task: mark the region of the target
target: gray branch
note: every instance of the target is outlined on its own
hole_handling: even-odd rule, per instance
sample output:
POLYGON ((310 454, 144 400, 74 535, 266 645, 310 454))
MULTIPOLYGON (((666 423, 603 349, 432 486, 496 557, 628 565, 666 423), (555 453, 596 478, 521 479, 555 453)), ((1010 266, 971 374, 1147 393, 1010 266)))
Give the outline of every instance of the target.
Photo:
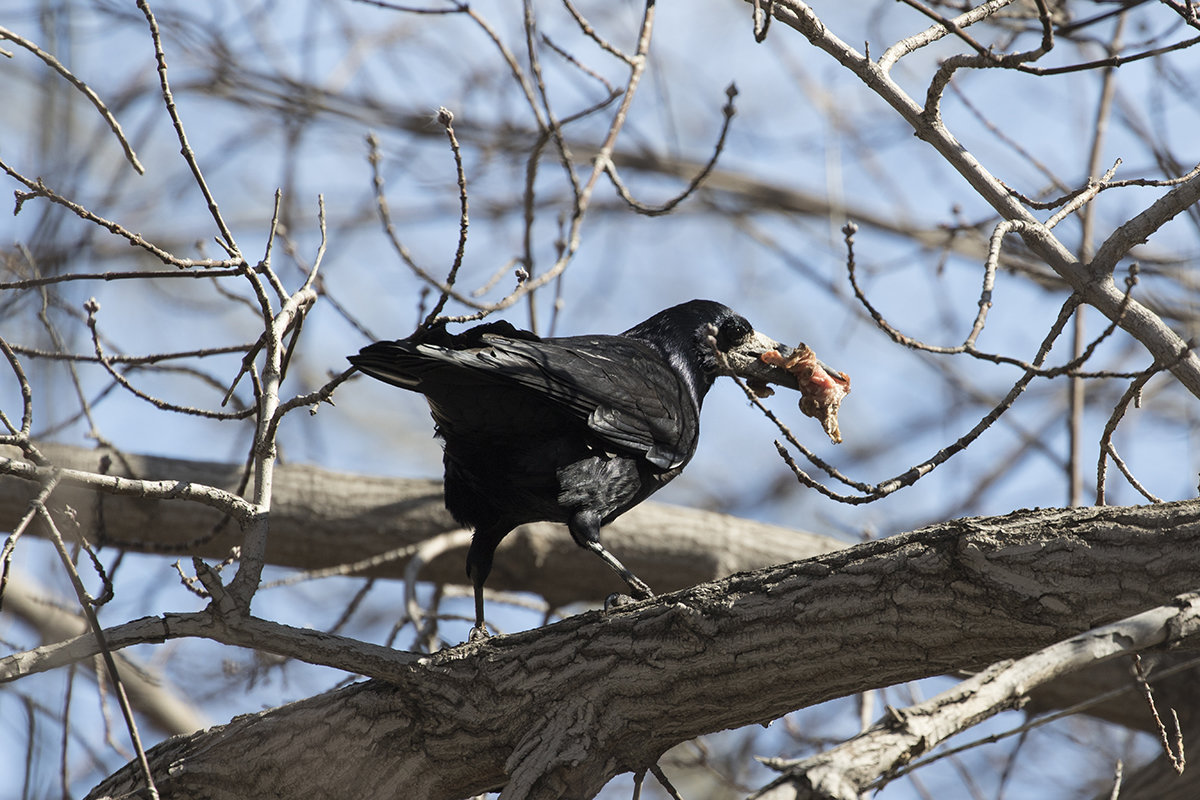
MULTIPOLYGON (((1200 501, 1151 506, 1022 511, 1001 517, 965 519, 700 586, 609 613, 588 612, 551 626, 415 659, 400 653, 390 681, 371 680, 167 742, 149 752, 164 797, 413 796, 456 799, 504 786, 504 798, 590 797, 614 775, 647 767, 672 746, 705 733, 772 720, 793 710, 864 690, 959 670, 977 670, 1003 659, 1020 657, 1094 627, 1164 604, 1193 588, 1200 569, 1200 501), (292 764, 287 770, 262 769, 267 764, 292 764), (372 754, 371 758, 344 758, 351 752, 372 754)), ((90 797, 114 797, 137 787, 137 770, 125 769, 97 787, 90 797)))

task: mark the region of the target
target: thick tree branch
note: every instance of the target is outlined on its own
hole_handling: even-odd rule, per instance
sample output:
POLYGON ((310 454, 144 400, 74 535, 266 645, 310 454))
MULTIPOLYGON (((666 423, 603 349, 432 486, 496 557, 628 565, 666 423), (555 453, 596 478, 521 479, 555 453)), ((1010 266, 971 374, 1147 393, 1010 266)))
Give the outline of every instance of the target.
POLYGON ((868 730, 841 745, 800 761, 770 764, 786 773, 754 796, 758 800, 857 800, 868 790, 881 788, 902 769, 949 738, 1000 712, 1021 707, 1030 691, 1055 679, 1111 659, 1163 644, 1194 648, 1196 635, 1200 630, 1200 596, 1191 593, 1166 604, 1051 645, 1019 660, 999 662, 927 701, 904 709, 889 709, 882 720, 868 730))
POLYGON ((1091 268, 1096 275, 1112 275, 1120 259, 1125 257, 1132 248, 1144 242, 1164 224, 1193 205, 1200 201, 1200 173, 1169 191, 1140 213, 1112 232, 1096 253, 1091 263, 1091 268))
MULTIPOLYGON (((150 753, 163 796, 225 797, 222 786, 236 786, 238 796, 388 795, 457 798, 504 786, 506 798, 588 797, 621 771, 645 769, 670 747, 704 733, 772 720, 792 710, 855 692, 1021 656, 1091 628, 1160 605, 1194 588, 1200 569, 1200 501, 1141 507, 1022 511, 1001 517, 963 519, 688 590, 609 613, 589 612, 541 629, 448 650, 404 665, 391 682, 369 681, 160 745, 150 753), (312 757, 348 752, 375 752, 370 760, 312 757), (263 763, 290 764, 287 770, 262 772, 263 763)), ((112 797, 135 788, 138 775, 127 768, 96 789, 91 797, 112 797)))

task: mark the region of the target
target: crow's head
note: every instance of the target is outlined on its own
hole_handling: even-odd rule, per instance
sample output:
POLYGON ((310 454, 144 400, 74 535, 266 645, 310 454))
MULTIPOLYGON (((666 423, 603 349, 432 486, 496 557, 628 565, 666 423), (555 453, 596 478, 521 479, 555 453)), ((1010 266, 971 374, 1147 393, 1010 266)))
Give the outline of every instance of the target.
POLYGON ((782 368, 764 363, 760 358, 764 352, 775 351, 786 358, 794 350, 753 329, 746 319, 721 303, 697 299, 666 309, 622 334, 643 341, 662 351, 674 368, 687 378, 701 398, 719 375, 737 375, 758 385, 772 383, 795 390, 800 389, 796 376, 782 368))

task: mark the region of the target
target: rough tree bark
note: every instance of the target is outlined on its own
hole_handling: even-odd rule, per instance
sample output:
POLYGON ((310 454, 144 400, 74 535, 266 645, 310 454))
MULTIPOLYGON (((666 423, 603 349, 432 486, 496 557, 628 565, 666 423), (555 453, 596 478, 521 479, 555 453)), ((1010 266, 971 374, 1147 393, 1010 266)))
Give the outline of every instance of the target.
MULTIPOLYGON (((505 798, 589 797, 616 774, 647 767, 673 745, 705 733, 774 719, 792 710, 874 687, 991 664, 1154 606, 1195 588, 1200 561, 1200 501, 1150 506, 1021 511, 1001 517, 957 520, 798 562, 739 575, 609 613, 589 612, 547 627, 418 658, 400 653, 386 680, 371 680, 161 744, 149 754, 166 797, 413 796, 453 799, 504 786, 505 798)), ((126 768, 95 789, 90 798, 115 797, 138 787, 137 769, 126 768)))

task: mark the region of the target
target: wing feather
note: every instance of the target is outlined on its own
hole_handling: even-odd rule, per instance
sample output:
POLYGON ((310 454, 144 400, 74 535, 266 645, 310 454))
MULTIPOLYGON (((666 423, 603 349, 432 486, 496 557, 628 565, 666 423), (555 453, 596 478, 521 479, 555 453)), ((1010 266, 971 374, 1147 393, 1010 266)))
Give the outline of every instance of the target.
MULTIPOLYGON (((697 439, 699 404, 689 387, 655 349, 640 341, 622 336, 592 336, 537 340, 481 332, 467 348, 405 340, 372 344, 351 360, 364 372, 394 385, 427 394, 436 411, 449 416, 465 404, 449 394, 476 391, 482 396, 489 388, 517 388, 529 392, 531 402, 546 401, 590 429, 607 448, 639 454, 664 471, 684 465, 694 451, 697 439)), ((455 419, 443 419, 442 423, 454 425, 455 419)))
POLYGON ((685 384, 657 351, 642 342, 618 336, 578 337, 531 342, 486 335, 491 354, 505 378, 545 396, 583 422, 602 440, 618 449, 639 452, 661 469, 677 468, 689 459, 697 443, 698 405, 685 384))

